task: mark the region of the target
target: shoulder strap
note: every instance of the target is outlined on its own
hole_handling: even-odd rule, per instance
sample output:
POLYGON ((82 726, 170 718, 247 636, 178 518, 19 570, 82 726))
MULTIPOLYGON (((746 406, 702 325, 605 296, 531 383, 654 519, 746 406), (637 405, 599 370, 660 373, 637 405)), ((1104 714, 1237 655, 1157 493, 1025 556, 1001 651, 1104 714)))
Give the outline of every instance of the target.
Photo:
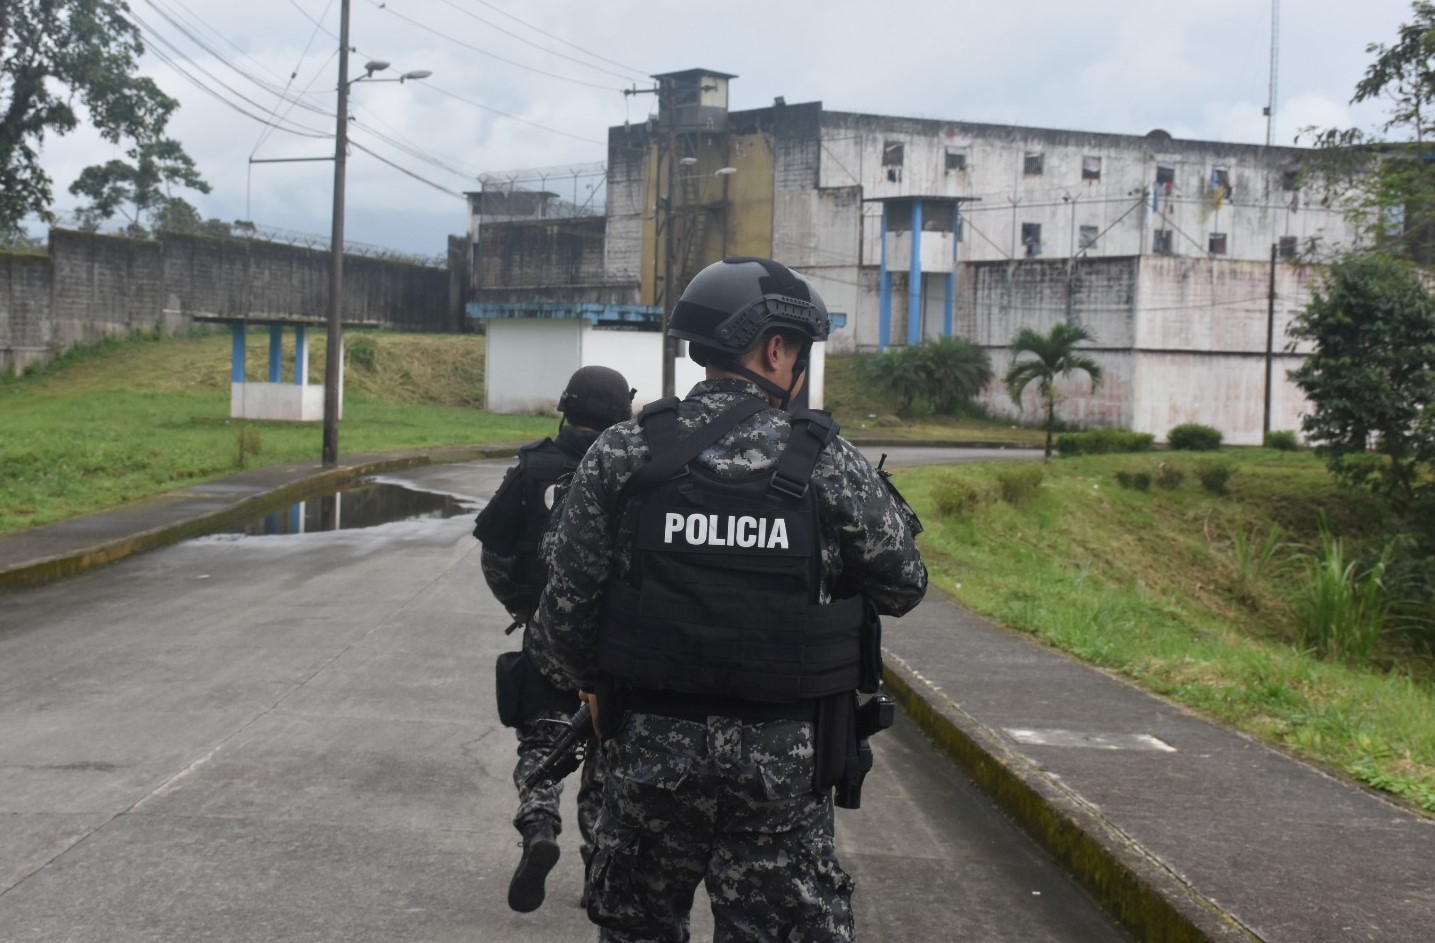
POLYGON ((660 411, 653 417, 661 423, 672 422, 667 430, 659 428, 659 436, 672 432, 673 439, 665 443, 649 438, 652 459, 626 482, 620 494, 620 500, 633 493, 650 489, 673 475, 744 420, 770 407, 764 402, 754 397, 746 397, 731 405, 706 425, 698 428, 681 440, 676 440, 676 411, 668 413, 660 411), (670 419, 657 419, 664 414, 670 419))
POLYGON ((770 485, 772 489, 795 498, 801 498, 806 494, 813 471, 821 453, 838 433, 838 425, 829 413, 817 410, 803 409, 793 413, 790 435, 770 485))

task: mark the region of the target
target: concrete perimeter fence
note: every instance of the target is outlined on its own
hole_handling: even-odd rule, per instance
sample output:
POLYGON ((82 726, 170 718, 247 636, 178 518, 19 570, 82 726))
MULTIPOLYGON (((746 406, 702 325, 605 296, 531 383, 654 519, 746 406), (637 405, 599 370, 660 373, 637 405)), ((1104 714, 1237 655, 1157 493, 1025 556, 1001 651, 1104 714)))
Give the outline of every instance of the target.
MULTIPOLYGON (((191 327, 196 316, 323 319, 328 311, 329 257, 328 251, 250 239, 168 234, 152 241, 56 229, 50 232, 48 253, 0 252, 0 372, 17 373, 34 364, 44 364, 72 347, 137 332, 180 333, 191 327)), ((343 313, 344 322, 361 321, 407 331, 458 332, 468 330, 461 297, 462 276, 448 269, 405 261, 345 255, 343 313)), ((462 260, 461 239, 450 238, 450 259, 462 260)))

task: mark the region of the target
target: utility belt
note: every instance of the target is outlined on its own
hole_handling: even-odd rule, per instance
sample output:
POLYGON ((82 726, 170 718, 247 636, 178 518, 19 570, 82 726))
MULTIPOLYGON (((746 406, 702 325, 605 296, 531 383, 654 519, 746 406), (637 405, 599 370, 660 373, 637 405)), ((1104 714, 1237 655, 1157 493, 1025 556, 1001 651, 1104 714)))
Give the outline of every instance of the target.
POLYGON ((733 717, 746 722, 759 722, 775 720, 815 721, 817 714, 816 702, 810 700, 785 703, 773 703, 701 694, 695 694, 637 688, 627 688, 621 695, 622 705, 628 711, 654 714, 677 719, 700 722, 711 716, 733 717))

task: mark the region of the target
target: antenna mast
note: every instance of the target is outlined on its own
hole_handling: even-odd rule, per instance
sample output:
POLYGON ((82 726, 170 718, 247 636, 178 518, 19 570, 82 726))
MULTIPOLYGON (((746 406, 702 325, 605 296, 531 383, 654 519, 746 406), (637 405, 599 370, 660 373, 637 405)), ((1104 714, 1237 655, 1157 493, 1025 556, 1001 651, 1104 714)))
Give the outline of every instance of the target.
POLYGON ((1273 143, 1277 94, 1278 59, 1279 55, 1279 0, 1271 0, 1271 44, 1268 104, 1264 110, 1267 119, 1266 140, 1267 148, 1273 143))

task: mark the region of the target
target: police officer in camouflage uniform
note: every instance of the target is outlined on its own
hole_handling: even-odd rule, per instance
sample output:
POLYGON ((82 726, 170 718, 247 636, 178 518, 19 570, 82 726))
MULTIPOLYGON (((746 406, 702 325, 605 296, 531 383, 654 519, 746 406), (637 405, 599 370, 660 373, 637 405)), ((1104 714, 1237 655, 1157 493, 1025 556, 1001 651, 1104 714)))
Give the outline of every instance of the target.
POLYGON ((833 787, 852 766, 850 717, 860 676, 866 612, 901 615, 921 601, 928 576, 913 539, 919 523, 879 471, 839 435, 827 414, 785 411, 802 382, 811 344, 829 333, 826 306, 808 281, 772 260, 732 257, 698 273, 672 312, 670 335, 689 341, 691 354, 708 372, 683 401, 660 401, 602 433, 579 465, 550 531, 549 579, 532 626, 536 661, 547 676, 581 688, 603 734, 606 777, 588 888, 588 912, 606 941, 686 941, 695 886, 705 881, 719 940, 851 940, 853 881, 838 863, 833 838, 833 787))
MULTIPOLYGON (((510 631, 529 622, 547 577, 538 548, 547 524, 555 488, 571 472, 602 429, 631 416, 632 390, 619 372, 603 366, 587 366, 573 373, 557 405, 564 415, 556 440, 548 438, 521 447, 516 463, 476 520, 474 536, 482 542, 481 566, 490 590, 515 619, 510 631)), ((552 686, 532 665, 532 637, 525 632, 522 651, 500 655, 498 667, 499 711, 502 722, 517 729, 519 758, 513 774, 520 804, 513 823, 522 836, 522 856, 509 888, 509 905, 516 911, 531 912, 543 903, 545 878, 559 857, 561 780, 528 787, 523 784, 529 772, 547 755, 578 703, 576 689, 552 686)), ((585 864, 591 856, 591 828, 598 811, 601 788, 601 760, 597 751, 590 751, 582 771, 578 799, 579 821, 585 864)))

